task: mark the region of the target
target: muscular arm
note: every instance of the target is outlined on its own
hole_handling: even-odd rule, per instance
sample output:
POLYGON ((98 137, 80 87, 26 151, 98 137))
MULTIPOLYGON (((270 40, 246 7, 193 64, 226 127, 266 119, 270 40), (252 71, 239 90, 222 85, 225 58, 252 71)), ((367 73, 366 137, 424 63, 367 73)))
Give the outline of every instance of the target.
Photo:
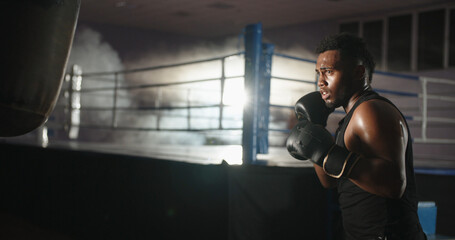
POLYGON ((361 158, 353 168, 349 176, 350 180, 364 190, 377 195, 392 198, 397 198, 401 197, 406 186, 405 161, 405 154, 408 138, 405 123, 399 112, 392 105, 380 100, 371 100, 361 104, 355 111, 345 133, 345 143, 348 150, 361 154, 361 158))

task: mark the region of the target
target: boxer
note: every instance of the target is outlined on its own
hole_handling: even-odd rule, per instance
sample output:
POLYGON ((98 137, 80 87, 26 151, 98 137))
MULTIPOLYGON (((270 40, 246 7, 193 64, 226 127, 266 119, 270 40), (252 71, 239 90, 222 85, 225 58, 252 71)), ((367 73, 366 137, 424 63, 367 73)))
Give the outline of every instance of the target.
POLYGON ((334 139, 322 124, 313 122, 317 117, 302 117, 292 130, 287 140, 287 149, 292 156, 301 160, 306 159, 312 162, 321 184, 327 188, 337 187, 343 225, 344 239, 353 240, 385 239, 390 240, 417 240, 426 239, 418 218, 417 209, 416 183, 414 178, 411 136, 405 119, 396 106, 390 101, 374 92, 370 86, 375 65, 371 55, 362 39, 351 35, 342 33, 325 38, 320 43, 316 51, 318 55, 316 66, 317 82, 319 89, 319 95, 323 103, 312 98, 304 98, 298 105, 311 106, 311 108, 299 108, 301 116, 317 115, 326 117, 326 109, 342 107, 347 114, 340 122, 334 139), (308 113, 307 109, 321 109, 308 113))

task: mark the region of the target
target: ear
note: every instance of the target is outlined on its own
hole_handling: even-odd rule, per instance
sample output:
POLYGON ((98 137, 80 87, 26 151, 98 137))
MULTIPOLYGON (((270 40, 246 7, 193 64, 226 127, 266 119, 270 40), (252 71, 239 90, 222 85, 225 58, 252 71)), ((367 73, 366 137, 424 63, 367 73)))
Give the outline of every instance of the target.
POLYGON ((366 80, 364 79, 366 72, 365 66, 361 65, 357 65, 354 70, 355 75, 356 79, 362 80, 366 80))

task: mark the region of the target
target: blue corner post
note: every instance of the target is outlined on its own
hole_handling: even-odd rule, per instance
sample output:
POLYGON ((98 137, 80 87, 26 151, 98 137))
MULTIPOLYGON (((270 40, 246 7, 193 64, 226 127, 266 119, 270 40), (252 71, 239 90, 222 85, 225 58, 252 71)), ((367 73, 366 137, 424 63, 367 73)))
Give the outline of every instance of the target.
POLYGON ((262 45, 262 52, 260 70, 260 76, 258 101, 258 130, 257 139, 258 143, 257 147, 257 153, 264 154, 268 154, 269 143, 268 138, 270 107, 270 95, 271 75, 272 59, 274 48, 274 44, 264 43, 262 45))
POLYGON ((260 78, 260 66, 262 51, 262 25, 261 23, 246 25, 244 41, 245 51, 245 72, 244 89, 248 100, 243 109, 243 126, 242 143, 243 151, 242 156, 244 164, 255 164, 257 159, 256 153, 257 154, 258 107, 259 84, 260 78))

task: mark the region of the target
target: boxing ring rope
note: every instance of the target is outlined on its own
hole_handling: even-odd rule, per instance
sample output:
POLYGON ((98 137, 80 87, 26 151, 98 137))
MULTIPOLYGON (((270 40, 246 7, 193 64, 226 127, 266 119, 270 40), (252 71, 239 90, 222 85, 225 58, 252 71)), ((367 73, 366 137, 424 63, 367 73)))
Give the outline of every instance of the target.
MULTIPOLYGON (((391 73, 376 70, 375 75, 381 75, 421 82, 422 88, 421 93, 417 93, 375 88, 374 89, 377 93, 405 97, 412 97, 420 99, 422 103, 422 112, 421 116, 415 116, 405 115, 406 120, 421 122, 421 138, 413 138, 414 142, 421 143, 453 144, 455 144, 455 139, 431 138, 427 137, 427 127, 429 122, 436 123, 444 123, 455 124, 455 118, 439 117, 432 117, 428 116, 428 100, 437 100, 451 102, 455 102, 455 97, 430 94, 427 93, 428 83, 436 83, 450 85, 455 85, 455 81, 444 79, 421 77, 403 74, 391 73)), ((308 84, 315 85, 316 90, 316 82, 311 80, 279 77, 272 75, 272 79, 287 81, 299 82, 303 84, 308 84)), ((316 61, 308 59, 300 58, 283 54, 275 53, 274 56, 289 59, 316 64, 316 61)), ((293 109, 293 106, 289 106, 275 105, 271 104, 270 107, 293 109)), ((270 129, 273 131, 289 132, 287 130, 281 129, 270 129)), ((344 114, 344 112, 338 111, 334 112, 338 114, 344 114)))
POLYGON ((422 98, 423 102, 422 117, 420 118, 414 118, 422 122, 422 137, 419 139, 415 139, 416 142, 431 143, 444 143, 455 144, 455 139, 441 139, 427 138, 427 126, 428 122, 445 123, 455 124, 455 119, 450 118, 436 117, 428 117, 428 100, 438 100, 442 101, 455 102, 455 97, 445 96, 440 96, 427 93, 428 83, 437 83, 451 85, 455 86, 455 82, 445 79, 427 78, 423 77, 425 78, 421 78, 422 88, 422 93, 418 98, 422 98))
MULTIPOLYGON (((76 65, 66 77, 68 84, 68 89, 63 92, 67 102, 65 107, 70 114, 66 121, 67 125, 65 127, 68 132, 69 139, 77 139, 79 128, 91 128, 134 131, 175 131, 198 132, 218 130, 241 130, 240 127, 223 127, 224 112, 224 108, 230 105, 224 104, 223 100, 225 93, 224 89, 226 80, 243 78, 243 75, 238 75, 226 76, 225 67, 225 60, 234 57, 241 57, 244 52, 240 52, 220 57, 181 63, 118 71, 108 72, 103 72, 83 73, 81 68, 76 65), (193 106, 188 99, 186 106, 161 106, 159 96, 155 101, 155 106, 126 107, 118 106, 118 100, 123 97, 119 95, 119 91, 129 91, 141 89, 158 89, 158 97, 162 88, 171 88, 177 86, 197 84, 200 83, 212 82, 215 81, 220 81, 219 103, 193 106), (120 85, 119 80, 119 76, 124 76, 128 74, 150 72, 162 69, 167 69, 207 62, 221 62, 221 71, 219 77, 194 80, 190 80, 152 84, 148 83, 131 85, 120 85), (127 112, 140 111, 156 111, 158 116, 155 127, 134 127, 120 126, 116 123, 119 111, 127 112), (203 109, 206 108, 219 108, 218 126, 215 128, 195 128, 191 127, 191 109, 203 109), (187 128, 164 128, 160 127, 160 113, 166 110, 187 110, 187 128), (111 107, 81 106, 81 94, 100 93, 101 92, 112 92, 111 96, 113 100, 111 107), (90 125, 84 124, 80 122, 80 110, 87 111, 107 111, 111 112, 111 120, 109 125, 104 124, 90 125), (81 89, 81 81, 101 81, 114 83, 114 87, 95 87, 81 89), (114 79, 106 78, 106 76, 114 76, 114 79)), ((188 87, 188 91, 194 91, 194 88, 188 87)))

